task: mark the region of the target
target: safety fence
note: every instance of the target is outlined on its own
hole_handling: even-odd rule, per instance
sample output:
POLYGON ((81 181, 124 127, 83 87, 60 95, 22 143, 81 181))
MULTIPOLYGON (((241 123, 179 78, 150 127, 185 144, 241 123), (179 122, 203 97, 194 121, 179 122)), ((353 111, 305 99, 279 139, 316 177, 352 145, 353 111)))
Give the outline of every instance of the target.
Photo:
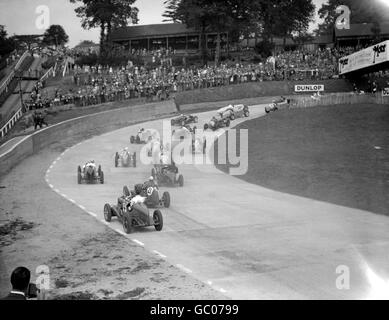
POLYGON ((4 79, 0 85, 0 95, 2 95, 4 91, 7 92, 8 90, 9 85, 12 81, 14 78, 16 74, 15 70, 18 70, 22 65, 22 64, 29 54, 29 51, 25 51, 16 64, 13 71, 11 71, 9 75, 4 79))
POLYGON ((319 106, 335 105, 346 104, 359 104, 363 103, 368 104, 389 104, 389 96, 384 96, 381 91, 376 93, 368 93, 360 94, 352 92, 353 93, 341 93, 325 94, 320 96, 316 95, 308 96, 302 96, 293 98, 290 107, 293 108, 303 108, 319 106))
POLYGON ((21 106, 8 121, 0 130, 0 138, 2 138, 6 135, 8 131, 10 131, 17 121, 23 116, 23 111, 21 106))

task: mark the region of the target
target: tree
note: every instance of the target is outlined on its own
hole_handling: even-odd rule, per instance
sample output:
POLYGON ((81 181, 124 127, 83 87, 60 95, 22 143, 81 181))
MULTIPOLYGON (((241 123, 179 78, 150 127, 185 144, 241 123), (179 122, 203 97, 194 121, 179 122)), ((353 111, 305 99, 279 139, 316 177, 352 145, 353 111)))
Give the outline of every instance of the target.
POLYGON ((308 29, 309 25, 313 18, 315 7, 311 0, 273 0, 273 4, 275 12, 273 15, 274 23, 273 34, 282 37, 284 40, 284 47, 285 45, 286 39, 288 36, 292 36, 292 33, 299 33, 304 32, 308 29))
POLYGON ((324 21, 318 25, 318 29, 314 31, 317 35, 329 33, 333 31, 334 26, 336 19, 339 15, 336 11, 336 8, 340 5, 344 5, 348 6, 351 11, 350 22, 354 24, 359 23, 368 23, 374 21, 378 22, 387 20, 389 17, 389 9, 386 5, 381 2, 377 1, 344 0, 329 0, 321 6, 318 12, 319 18, 324 21))
POLYGON ((14 50, 15 48, 15 43, 12 38, 8 38, 7 32, 4 25, 0 25, 0 56, 3 56, 8 54, 14 50))
POLYGON ((166 9, 163 15, 166 19, 163 21, 172 21, 186 24, 188 26, 199 30, 200 34, 200 46, 203 63, 205 63, 206 55, 205 33, 209 31, 217 33, 215 56, 215 64, 218 64, 220 53, 221 33, 237 31, 245 24, 247 25, 250 21, 249 17, 250 11, 250 0, 167 0, 164 2, 166 9))
POLYGON ((100 55, 103 57, 107 55, 107 45, 109 41, 112 29, 114 28, 126 26, 130 23, 137 24, 138 22, 138 14, 139 10, 135 7, 132 6, 136 0, 70 0, 71 3, 80 3, 81 5, 75 9, 77 16, 81 18, 81 26, 86 29, 96 28, 96 27, 100 28, 100 55))
POLYGON ((43 38, 43 43, 49 45, 54 45, 57 47, 66 44, 69 40, 69 38, 65 31, 63 27, 59 25, 51 25, 45 32, 43 38))

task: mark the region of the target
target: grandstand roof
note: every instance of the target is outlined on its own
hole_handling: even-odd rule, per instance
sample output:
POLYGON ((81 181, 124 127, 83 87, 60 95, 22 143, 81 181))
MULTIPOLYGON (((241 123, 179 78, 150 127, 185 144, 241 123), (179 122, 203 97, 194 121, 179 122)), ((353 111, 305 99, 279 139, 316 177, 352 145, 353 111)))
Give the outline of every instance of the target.
MULTIPOLYGON (((373 23, 362 23, 360 24, 350 24, 350 29, 344 29, 338 30, 340 29, 335 28, 335 34, 336 38, 357 37, 370 37, 374 35, 372 29, 374 25, 373 23)), ((384 35, 388 35, 389 33, 389 22, 384 22, 386 23, 380 23, 381 34, 384 35)))
POLYGON ((180 36, 183 36, 189 34, 197 34, 200 32, 193 28, 188 28, 185 24, 175 23, 165 23, 161 24, 137 25, 116 29, 112 33, 111 38, 113 41, 117 40, 136 39, 152 37, 180 36))

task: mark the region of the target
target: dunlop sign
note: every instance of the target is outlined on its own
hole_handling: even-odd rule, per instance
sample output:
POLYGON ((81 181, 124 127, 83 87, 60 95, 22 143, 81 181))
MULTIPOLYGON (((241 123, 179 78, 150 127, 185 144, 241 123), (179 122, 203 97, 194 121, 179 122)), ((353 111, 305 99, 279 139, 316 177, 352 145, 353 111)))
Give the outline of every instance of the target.
POLYGON ((311 92, 324 91, 324 85, 318 84, 320 85, 295 85, 295 92, 311 92))

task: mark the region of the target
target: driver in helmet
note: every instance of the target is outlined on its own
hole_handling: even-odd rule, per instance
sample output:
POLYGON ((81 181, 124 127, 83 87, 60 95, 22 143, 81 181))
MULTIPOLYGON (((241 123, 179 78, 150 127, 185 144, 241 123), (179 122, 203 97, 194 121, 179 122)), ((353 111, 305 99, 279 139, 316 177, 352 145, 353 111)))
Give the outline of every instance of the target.
POLYGON ((142 127, 140 130, 139 128, 138 135, 139 135, 145 131, 144 127, 143 129, 142 127))
POLYGON ((155 180, 153 176, 150 176, 148 180, 149 181, 144 182, 143 186, 147 191, 147 188, 151 187, 156 188, 158 189, 158 185, 155 180))
POLYGON ((138 184, 134 186, 135 196, 132 196, 130 200, 130 207, 131 207, 135 204, 144 203, 144 202, 146 198, 141 195, 142 191, 142 185, 140 184, 138 184))

